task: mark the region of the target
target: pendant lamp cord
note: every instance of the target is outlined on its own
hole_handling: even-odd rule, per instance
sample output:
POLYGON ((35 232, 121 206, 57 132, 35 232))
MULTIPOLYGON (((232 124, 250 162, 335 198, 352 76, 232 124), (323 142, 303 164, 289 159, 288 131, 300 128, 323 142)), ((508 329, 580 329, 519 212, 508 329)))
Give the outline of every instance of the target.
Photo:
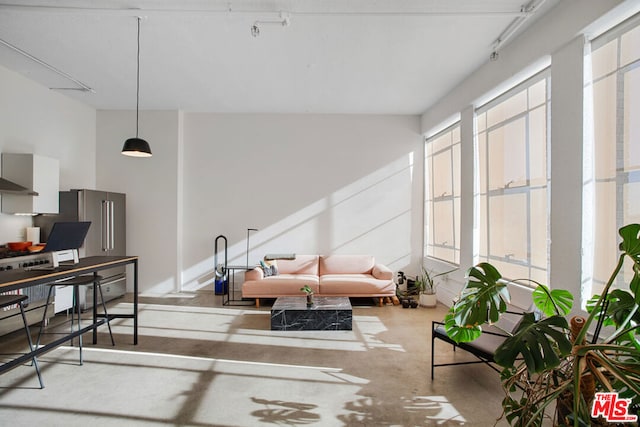
POLYGON ((136 138, 138 138, 138 134, 139 112, 139 97, 140 75, 140 26, 141 18, 137 16, 137 81, 136 86, 137 84, 136 97, 136 138))

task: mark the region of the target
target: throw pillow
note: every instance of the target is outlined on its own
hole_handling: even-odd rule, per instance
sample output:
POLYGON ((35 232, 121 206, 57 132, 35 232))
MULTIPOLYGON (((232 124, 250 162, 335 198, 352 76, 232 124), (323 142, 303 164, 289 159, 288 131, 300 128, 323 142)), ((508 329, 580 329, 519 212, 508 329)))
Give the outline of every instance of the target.
POLYGON ((260 267, 262 268, 264 275, 264 277, 268 277, 278 275, 278 271, 277 266, 275 260, 269 261, 260 260, 260 267))
POLYGON ((276 260, 267 261, 267 263, 271 265, 272 275, 274 275, 275 276, 279 274, 278 267, 277 269, 277 264, 276 260))

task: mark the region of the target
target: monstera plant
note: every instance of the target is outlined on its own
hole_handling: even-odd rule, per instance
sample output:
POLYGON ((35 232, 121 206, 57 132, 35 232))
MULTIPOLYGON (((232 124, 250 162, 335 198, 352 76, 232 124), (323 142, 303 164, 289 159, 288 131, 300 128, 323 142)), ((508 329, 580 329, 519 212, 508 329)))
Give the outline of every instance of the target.
MULTIPOLYGON (((537 426, 550 419, 554 425, 571 425, 576 426, 609 425, 607 421, 620 421, 637 419, 640 402, 640 224, 630 224, 618 230, 622 239, 618 261, 601 294, 594 297, 587 304, 588 318, 575 316, 567 320, 574 298, 567 290, 551 289, 538 282, 531 296, 536 309, 523 314, 514 329, 504 332, 507 337, 494 353, 494 361, 502 367, 501 380, 506 395, 502 403, 505 419, 513 426, 537 426), (627 289, 613 287, 626 262, 630 263, 632 276, 627 289), (603 392, 623 403, 616 413, 620 418, 613 417, 613 410, 603 401, 594 402, 603 392)), ((481 335, 483 325, 499 325, 498 321, 506 313, 510 298, 507 282, 491 264, 481 263, 468 270, 466 283, 457 301, 450 309, 445 319, 447 334, 457 342, 472 341, 481 335)))

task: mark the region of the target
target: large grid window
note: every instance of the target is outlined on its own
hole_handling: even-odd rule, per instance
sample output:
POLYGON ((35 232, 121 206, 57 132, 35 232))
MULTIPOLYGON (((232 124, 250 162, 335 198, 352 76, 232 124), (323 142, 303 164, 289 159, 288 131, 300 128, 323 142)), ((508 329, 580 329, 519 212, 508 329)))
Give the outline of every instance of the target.
POLYGON ((492 101, 476 111, 477 177, 477 214, 478 248, 477 261, 491 262, 505 277, 512 279, 531 279, 548 284, 548 185, 549 181, 547 159, 549 135, 550 81, 549 75, 546 71, 535 76, 492 101))
MULTIPOLYGON (((586 57, 587 83, 585 87, 585 106, 587 110, 585 133, 585 175, 584 242, 586 258, 583 267, 583 291, 585 298, 601 292, 617 262, 619 237, 616 230, 627 224, 640 222, 640 19, 635 17, 591 42, 591 54, 586 57)), ((619 276, 619 281, 616 286, 627 287, 631 276, 631 271, 629 266, 624 275, 619 276)))
POLYGON ((425 140, 425 225, 424 248, 425 256, 442 260, 454 264, 459 264, 460 254, 460 125, 456 124, 425 140))

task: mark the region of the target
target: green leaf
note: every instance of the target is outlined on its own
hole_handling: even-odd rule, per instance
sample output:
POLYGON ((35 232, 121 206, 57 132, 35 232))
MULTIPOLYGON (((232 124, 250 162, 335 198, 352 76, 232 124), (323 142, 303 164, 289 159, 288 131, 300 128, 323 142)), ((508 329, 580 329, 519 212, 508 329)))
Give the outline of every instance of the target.
POLYGON ((632 259, 634 263, 633 270, 634 274, 630 282, 629 287, 634 296, 635 303, 640 305, 640 224, 630 224, 620 228, 619 233, 622 238, 619 248, 622 251, 632 259))
POLYGON ((634 266, 634 274, 630 282, 629 289, 633 292, 634 298, 634 300, 636 304, 640 304, 640 275, 638 271, 637 266, 634 266))
POLYGON ((568 290, 558 289, 549 290, 547 286, 539 284, 537 288, 533 291, 532 298, 535 305, 539 309, 547 316, 560 315, 566 315, 570 313, 573 303, 573 296, 568 290))
POLYGON ((460 326, 456 323, 454 314, 451 310, 445 317, 444 321, 447 334, 451 339, 459 343, 462 342, 469 342, 474 340, 480 336, 482 332, 481 328, 478 326, 468 327, 460 326))
POLYGON ((517 327, 513 336, 506 339, 496 350, 494 357, 496 363, 504 367, 513 367, 517 358, 522 357, 530 373, 539 373, 557 367, 560 363, 560 359, 570 353, 572 349, 572 344, 566 332, 569 328, 566 319, 561 316, 551 316, 536 323, 534 313, 525 313, 522 320, 517 327))
MULTIPOLYGON (((599 295, 595 295, 588 300, 587 299, 586 305, 586 309, 588 313, 592 313, 596 307, 599 311, 601 307, 597 304, 601 296, 599 295)), ((615 322, 609 315, 605 315, 603 321, 602 326, 615 326, 615 322)), ((596 312, 594 319, 598 320, 602 317, 600 312, 596 312)), ((607 296, 610 297, 610 294, 607 296)))
POLYGON ((485 263, 481 263, 476 266, 470 268, 467 274, 467 281, 462 291, 461 298, 455 303, 454 308, 456 323, 460 326, 470 327, 490 323, 497 322, 501 314, 507 310, 507 303, 510 297, 506 284, 500 280, 502 276, 491 264, 485 263))
MULTIPOLYGON (((638 303, 628 291, 621 289, 616 289, 612 291, 608 295, 609 304, 607 308, 607 317, 611 318, 615 323, 616 327, 620 327, 627 318, 638 303)), ((640 312, 636 311, 632 318, 636 323, 640 323, 640 312)))
MULTIPOLYGON (((604 326, 613 326, 617 328, 621 327, 628 319, 637 304, 632 294, 626 290, 620 289, 614 289, 606 295, 607 307, 603 323, 604 326)), ((595 295, 587 301, 587 311, 591 313, 597 302, 600 297, 599 295, 595 295)), ((635 324, 640 324, 640 311, 636 311, 631 318, 635 324)), ((595 317, 597 320, 601 317, 602 313, 598 312, 595 317)))
POLYGON ((640 224, 630 224, 620 228, 619 233, 623 240, 622 241, 619 246, 620 250, 624 252, 629 256, 637 263, 640 259, 640 224))
POLYGON ((599 299, 600 299, 600 295, 596 294, 591 297, 591 298, 587 300, 586 305, 586 309, 588 313, 591 313, 596 305, 599 299))

